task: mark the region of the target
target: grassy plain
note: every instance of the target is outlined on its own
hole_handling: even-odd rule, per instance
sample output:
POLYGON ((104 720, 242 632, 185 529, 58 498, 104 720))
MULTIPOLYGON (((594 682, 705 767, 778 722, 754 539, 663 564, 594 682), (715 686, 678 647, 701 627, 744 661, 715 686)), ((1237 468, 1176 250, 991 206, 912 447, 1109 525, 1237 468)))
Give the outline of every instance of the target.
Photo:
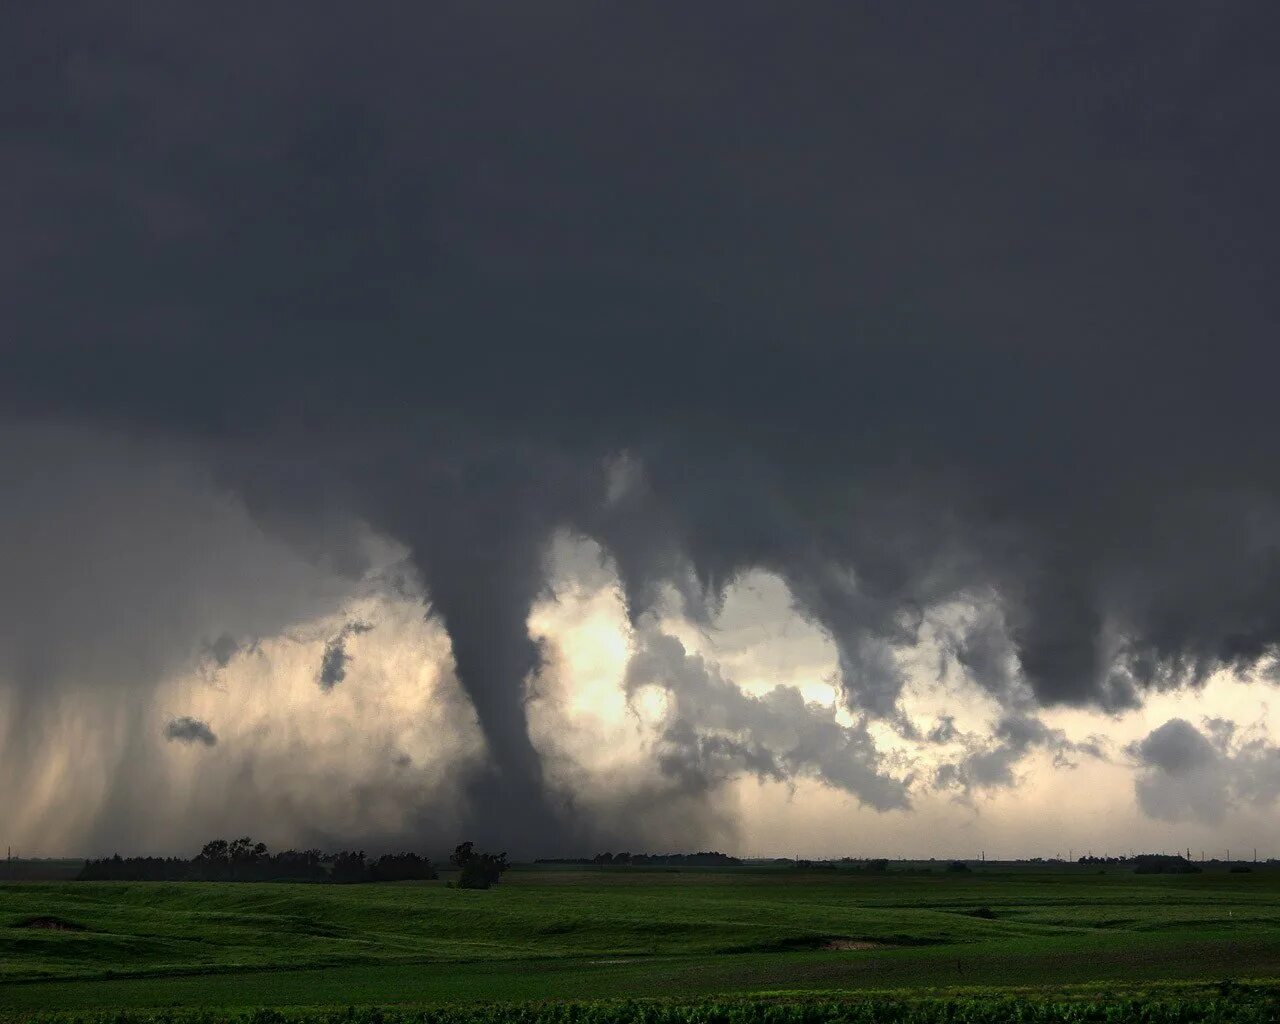
POLYGON ((442 882, 344 886, 230 883, 0 883, 0 1016, 155 1008, 345 1007, 351 1005, 456 1006, 474 1003, 633 998, 702 999, 749 996, 818 999, 887 991, 914 996, 962 992, 1049 993, 1214 985, 1227 979, 1280 980, 1280 871, 1140 876, 1116 869, 1106 873, 978 870, 970 874, 881 875, 741 869, 668 871, 515 869, 495 891, 451 889, 442 882))

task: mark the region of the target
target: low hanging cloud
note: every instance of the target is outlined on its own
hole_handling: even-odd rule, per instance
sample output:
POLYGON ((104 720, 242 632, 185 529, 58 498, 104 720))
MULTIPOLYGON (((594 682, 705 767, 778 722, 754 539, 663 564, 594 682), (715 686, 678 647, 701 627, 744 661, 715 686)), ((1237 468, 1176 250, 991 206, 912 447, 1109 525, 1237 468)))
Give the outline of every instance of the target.
POLYGON ((967 595, 968 599, 944 610, 945 614, 938 615, 935 625, 939 650, 939 679, 945 675, 948 663, 954 662, 967 679, 988 693, 1003 707, 1025 713, 1036 704, 1021 673, 1017 648, 1005 618, 1005 611, 997 593, 985 593, 980 595, 967 595))
POLYGON ((246 646, 228 633, 224 632, 205 644, 205 651, 209 658, 217 669, 225 668, 230 663, 232 659, 245 650, 246 646))
POLYGON ((1220 718, 1205 719, 1202 730, 1183 718, 1172 718, 1124 750, 1136 767, 1135 794, 1141 811, 1153 818, 1171 821, 1197 820, 1212 823, 1220 822, 1234 805, 1249 805, 1257 809, 1271 808, 1280 796, 1280 748, 1264 736, 1239 737, 1236 723, 1220 718))
POLYGON ((350 637, 371 631, 374 627, 370 624, 356 621, 345 624, 338 634, 326 641, 316 682, 324 692, 331 690, 346 678, 346 668, 352 658, 346 649, 346 642, 350 637))
POLYGON ((164 730, 165 739, 190 744, 201 744, 207 747, 212 747, 217 744, 218 738, 207 722, 188 716, 182 716, 167 723, 164 730))
POLYGON ((878 751, 864 719, 848 726, 838 722, 836 708, 807 701, 794 687, 778 686, 758 696, 745 692, 699 655, 689 653, 676 637, 645 628, 626 671, 625 688, 631 700, 646 686, 657 686, 669 696, 658 746, 658 761, 663 773, 685 791, 707 791, 739 775, 791 783, 806 777, 851 794, 863 804, 880 811, 908 808, 911 778, 894 775, 892 761, 878 751))
POLYGON ((989 736, 959 733, 952 717, 943 716, 928 734, 929 741, 940 744, 961 742, 966 751, 958 760, 943 762, 936 767, 933 780, 934 789, 956 792, 962 800, 971 800, 975 794, 1013 788, 1020 782, 1016 769, 1031 753, 1042 749, 1050 754, 1055 768, 1070 769, 1076 766, 1075 756, 1086 756, 1102 760, 1107 758, 1102 737, 1091 737, 1082 741, 1071 741, 1063 730, 1050 728, 1037 718, 1021 714, 1009 714, 997 721, 989 736))

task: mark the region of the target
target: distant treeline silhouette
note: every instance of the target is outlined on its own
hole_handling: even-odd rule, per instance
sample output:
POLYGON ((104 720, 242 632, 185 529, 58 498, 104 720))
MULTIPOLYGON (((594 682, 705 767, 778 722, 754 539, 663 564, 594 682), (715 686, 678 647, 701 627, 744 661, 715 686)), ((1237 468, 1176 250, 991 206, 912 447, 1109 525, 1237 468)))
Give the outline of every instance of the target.
POLYGON ((171 881, 288 881, 352 883, 438 878, 437 874, 429 859, 412 852, 385 854, 375 860, 368 859, 364 851, 342 851, 327 854, 315 849, 299 851, 291 849, 272 854, 264 844, 244 837, 230 841, 219 839, 208 842, 196 857, 189 859, 173 857, 113 857, 87 861, 78 876, 78 880, 171 881))
POLYGON ((1156 854, 1140 854, 1127 857, 1109 857, 1081 856, 1076 863, 1088 865, 1131 867, 1136 874, 1179 874, 1200 873, 1203 868, 1180 855, 1156 854))
POLYGON ((584 865, 681 866, 736 866, 744 863, 740 858, 714 851, 684 854, 653 854, 622 852, 617 853, 603 852, 589 858, 539 858, 535 863, 550 864, 584 865))

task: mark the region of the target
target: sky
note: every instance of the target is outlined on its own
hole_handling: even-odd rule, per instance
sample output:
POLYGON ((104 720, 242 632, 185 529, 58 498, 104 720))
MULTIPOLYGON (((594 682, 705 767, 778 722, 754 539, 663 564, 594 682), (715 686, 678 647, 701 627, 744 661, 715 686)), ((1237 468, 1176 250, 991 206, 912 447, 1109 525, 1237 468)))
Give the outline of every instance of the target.
POLYGON ((25 5, 0 25, 0 769, 0 840, 29 855, 190 852, 211 836, 251 834, 274 845, 446 850, 464 837, 528 857, 715 848, 755 856, 1059 856, 1143 850, 1280 853, 1280 507, 1277 324, 1280 17, 1270 3, 1092 5, 465 2, 206 6, 171 1, 25 5))

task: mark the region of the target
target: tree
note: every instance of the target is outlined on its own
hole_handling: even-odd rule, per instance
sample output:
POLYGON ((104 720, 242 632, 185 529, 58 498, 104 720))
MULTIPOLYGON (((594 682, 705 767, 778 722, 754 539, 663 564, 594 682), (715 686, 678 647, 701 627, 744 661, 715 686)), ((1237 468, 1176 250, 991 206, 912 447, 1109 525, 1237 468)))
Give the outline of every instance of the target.
POLYGON ((411 851, 395 854, 385 854, 369 867, 372 880, 377 881, 426 880, 435 879, 437 875, 429 860, 411 851))
POLYGON ((341 851, 330 856, 331 868, 331 881, 341 883, 352 883, 370 881, 370 874, 366 861, 365 851, 341 851))
POLYGON ((205 844, 196 859, 203 862, 221 864, 226 863, 229 859, 229 843, 223 839, 215 839, 205 844))
POLYGON ((476 852, 473 843, 468 841, 458 845, 450 858, 451 864, 460 869, 458 884, 459 888, 476 889, 487 889, 498 883, 501 875, 510 866, 506 852, 498 854, 476 852))
POLYGON ((228 848, 231 876, 239 880, 254 880, 268 873, 267 869, 270 863, 270 857, 266 845, 260 842, 256 843, 247 835, 231 842, 228 848))

